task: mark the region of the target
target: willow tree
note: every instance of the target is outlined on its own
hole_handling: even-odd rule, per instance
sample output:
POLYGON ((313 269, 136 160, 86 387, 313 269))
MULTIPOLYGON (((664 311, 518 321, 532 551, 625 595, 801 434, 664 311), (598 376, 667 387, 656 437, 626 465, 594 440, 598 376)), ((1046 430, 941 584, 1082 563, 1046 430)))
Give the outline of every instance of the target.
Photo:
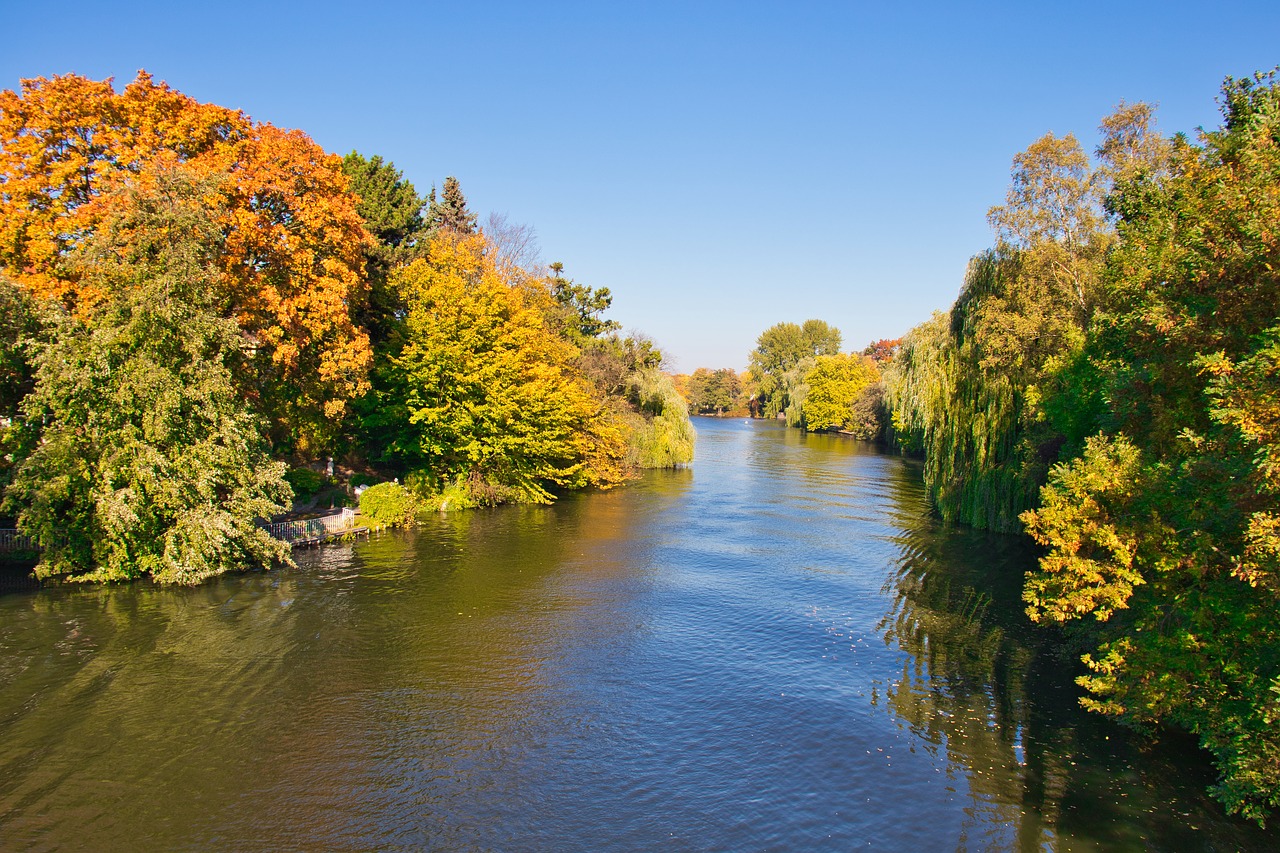
POLYGON ((945 330, 937 319, 904 343, 897 368, 887 371, 886 391, 902 441, 926 454, 925 481, 942 517, 1000 531, 1018 529, 1018 514, 1034 505, 1039 487, 1064 448, 1074 452, 1096 423, 1096 383, 1084 353, 1087 328, 1099 304, 1105 263, 1116 237, 1104 201, 1115 176, 1135 172, 1157 147, 1150 145, 1150 108, 1123 106, 1103 123, 1099 161, 1093 164, 1074 137, 1047 134, 1015 157, 1005 204, 991 208, 988 216, 997 236, 997 246, 973 258, 945 330), (920 348, 927 339, 930 355, 920 348))

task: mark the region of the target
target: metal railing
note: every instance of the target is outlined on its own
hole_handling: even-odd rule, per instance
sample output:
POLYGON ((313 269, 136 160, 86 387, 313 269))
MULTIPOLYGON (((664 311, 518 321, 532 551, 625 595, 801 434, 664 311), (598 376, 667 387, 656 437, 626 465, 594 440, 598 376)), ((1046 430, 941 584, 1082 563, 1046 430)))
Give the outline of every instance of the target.
POLYGON ((347 506, 341 512, 316 518, 263 524, 264 529, 273 537, 291 543, 338 535, 356 528, 357 511, 347 506))
POLYGON ((33 552, 40 550, 38 544, 31 537, 24 535, 17 529, 0 528, 0 553, 10 553, 33 552))

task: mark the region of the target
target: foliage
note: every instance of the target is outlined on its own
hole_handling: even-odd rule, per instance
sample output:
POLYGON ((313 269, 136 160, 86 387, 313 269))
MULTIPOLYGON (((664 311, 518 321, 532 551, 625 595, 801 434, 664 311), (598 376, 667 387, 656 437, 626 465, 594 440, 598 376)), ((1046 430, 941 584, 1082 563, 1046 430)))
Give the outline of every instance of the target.
POLYGON ((942 518, 997 530, 1016 530, 1018 514, 1032 507, 1051 464, 1065 447, 1076 450, 1099 418, 1093 372, 1081 367, 1087 327, 1100 300, 1104 259, 1115 239, 1101 202, 1110 175, 1137 170, 1136 159, 1153 147, 1139 144, 1147 136, 1150 113, 1146 108, 1123 108, 1103 122, 1103 161, 1093 167, 1073 136, 1046 135, 1015 157, 1006 203, 991 209, 988 216, 997 233, 998 245, 972 259, 947 329, 938 318, 911 333, 886 372, 885 391, 898 441, 906 448, 926 454, 925 481, 942 518))
POLYGON ((854 400, 846 426, 846 431, 855 438, 867 441, 881 441, 884 437, 889 420, 889 416, 885 400, 885 386, 883 380, 866 385, 854 400))
POLYGON ((487 252, 482 236, 442 233, 432 241, 430 257, 397 270, 392 279, 409 309, 403 327, 403 347, 390 357, 379 378, 379 395, 367 429, 388 436, 387 454, 412 469, 421 468, 442 481, 461 475, 529 501, 550 501, 552 488, 614 484, 619 476, 604 462, 622 455, 622 437, 573 368, 577 349, 547 326, 543 291, 505 280, 487 252))
POLYGON ((389 276, 392 269, 421 255, 425 250, 429 235, 423 215, 426 201, 392 164, 377 156, 367 159, 353 150, 342 159, 342 169, 350 181, 352 191, 358 198, 356 209, 374 239, 365 244, 365 264, 369 285, 368 298, 355 313, 356 319, 368 332, 375 349, 383 344, 395 329, 395 318, 402 315, 404 308, 389 285, 389 276))
POLYGON ((687 398, 689 407, 697 414, 724 414, 744 408, 745 404, 742 393, 742 382, 736 372, 728 368, 712 371, 705 368, 697 368, 687 381, 687 398))
POLYGON ((0 418, 12 419, 17 413, 20 402, 30 389, 33 377, 30 361, 31 342, 37 337, 40 326, 39 310, 30 295, 4 278, 0 276, 0 418))
POLYGON ((686 404, 677 391, 670 377, 649 366, 633 371, 627 378, 626 397, 635 409, 627 418, 629 428, 627 460, 634 466, 645 469, 677 467, 692 462, 696 432, 689 420, 686 404))
POLYGON ((603 314, 611 305, 612 297, 608 288, 595 288, 577 284, 563 276, 563 264, 554 261, 550 266, 551 274, 547 279, 547 286, 556 303, 562 310, 562 323, 567 337, 581 345, 587 340, 618 330, 621 326, 616 321, 603 319, 603 314))
POLYGON ((1084 354, 1099 388, 1093 399, 1099 434, 1087 442, 1083 458, 1056 469, 1042 495, 1042 507, 1025 515, 1027 526, 1050 549, 1028 581, 1027 598, 1033 618, 1061 621, 1093 616, 1098 620, 1098 653, 1085 657, 1092 673, 1081 679, 1089 708, 1140 723, 1174 723, 1196 733, 1217 758, 1223 777, 1215 792, 1231 809, 1260 820, 1280 803, 1280 626, 1275 618, 1280 480, 1280 333, 1275 311, 1280 299, 1280 119, 1280 90, 1272 74, 1227 81, 1223 91, 1224 126, 1193 143, 1180 137, 1164 144, 1121 136, 1118 151, 1139 151, 1114 167, 1115 187, 1105 205, 1117 222, 1119 239, 1097 298, 1098 310, 1084 354))
POLYGON ((418 497, 409 489, 397 483, 384 483, 371 486, 360 495, 359 508, 362 520, 375 529, 410 526, 414 523, 422 507, 418 497))
POLYGON ((807 430, 816 431, 847 428, 852 420, 854 402, 867 387, 878 381, 879 372, 870 357, 848 354, 818 356, 806 378, 808 389, 802 408, 802 424, 807 430))
POLYGON ((318 472, 308 468, 291 468, 284 474, 284 478, 290 485, 296 499, 305 501, 317 494, 326 482, 326 478, 318 472))
MULTIPOLYGON (((803 369, 796 371, 803 360, 823 355, 834 355, 840 352, 842 333, 822 320, 809 319, 803 325, 787 322, 776 324, 762 333, 749 357, 751 371, 758 383, 759 408, 764 417, 773 418, 798 402, 793 398, 803 383, 803 369)), ((796 406, 795 424, 799 424, 799 410, 796 406)))
POLYGON ((86 317, 99 304, 113 297, 111 280, 84 275, 73 263, 73 250, 90 240, 126 195, 123 186, 151 187, 172 164, 182 164, 188 173, 225 178, 206 185, 207 204, 222 235, 209 309, 237 321, 252 349, 251 368, 234 373, 241 391, 272 419, 277 439, 291 439, 304 448, 331 440, 332 424, 350 399, 364 389, 370 358, 367 336, 352 321, 350 307, 362 302, 365 233, 338 158, 326 154, 303 134, 254 123, 238 111, 195 101, 142 73, 118 94, 109 81, 97 82, 73 75, 24 81, 19 92, 0 91, 0 271, 39 299, 55 299, 86 317))
POLYGON ((869 344, 861 353, 871 358, 878 368, 882 368, 894 359, 902 345, 902 338, 895 339, 881 339, 869 344))
POLYGON ((444 179, 442 196, 437 200, 434 186, 428 198, 428 211, 426 221, 429 232, 446 231, 461 235, 470 235, 476 232, 477 217, 469 209, 456 177, 450 176, 444 179))
POLYGON ((282 464, 269 461, 259 424, 232 383, 232 367, 240 358, 240 333, 235 323, 214 315, 210 302, 219 278, 220 235, 205 206, 210 184, 183 174, 165 174, 148 192, 130 192, 82 251, 87 284, 112 295, 89 315, 64 315, 35 358, 35 388, 23 401, 24 454, 6 494, 9 506, 18 511, 20 528, 44 547, 37 576, 110 582, 147 575, 160 582, 193 584, 220 573, 287 560, 288 546, 269 537, 254 521, 280 513, 291 496, 282 464))

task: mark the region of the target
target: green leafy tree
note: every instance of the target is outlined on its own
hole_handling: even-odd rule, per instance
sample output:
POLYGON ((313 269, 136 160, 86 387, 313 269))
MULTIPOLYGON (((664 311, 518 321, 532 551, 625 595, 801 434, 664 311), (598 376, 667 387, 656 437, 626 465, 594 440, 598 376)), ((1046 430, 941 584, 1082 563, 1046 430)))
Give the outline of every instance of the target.
POLYGON ((34 372, 33 357, 43 325, 41 313, 30 294, 0 276, 0 495, 9 482, 21 437, 19 426, 22 402, 34 385, 34 372))
POLYGON ((1226 82, 1222 98, 1224 125, 1198 139, 1119 146, 1140 155, 1123 159, 1106 207, 1118 224, 1119 242, 1109 262, 1086 354, 1096 384, 1099 434, 1088 441, 1082 458, 1054 468, 1038 509, 1023 516, 1029 531, 1050 550, 1028 579, 1026 596, 1032 618, 1063 623, 1088 618, 1095 623, 1099 650, 1085 659, 1092 672, 1081 679, 1089 707, 1137 723, 1176 724, 1196 733, 1216 758, 1223 777, 1215 792, 1230 808, 1261 820, 1280 803, 1280 630, 1276 584, 1280 441, 1280 331, 1276 308, 1280 300, 1280 101, 1274 74, 1226 82))
POLYGON ((794 404, 793 393, 803 382, 803 371, 795 372, 802 360, 840 353, 841 331, 821 320, 809 319, 803 325, 787 322, 776 324, 762 333, 749 357, 751 371, 758 383, 757 393, 764 417, 774 417, 794 404))
POLYGON ((209 295, 217 292, 220 231, 201 202, 212 195, 207 182, 175 172, 162 176, 151 193, 131 193, 119 214, 103 226, 78 261, 83 275, 112 296, 88 321, 65 315, 35 358, 35 387, 22 403, 25 453, 6 492, 8 506, 17 511, 20 528, 44 546, 36 575, 84 581, 113 581, 149 576, 160 582, 193 584, 220 573, 288 561, 288 550, 254 523, 282 511, 292 496, 281 464, 269 459, 260 421, 250 413, 232 381, 232 371, 241 360, 241 333, 235 322, 219 317, 209 295))
POLYGON ((357 321, 369 332, 372 345, 376 348, 385 343, 404 307, 388 284, 390 270, 421 255, 425 251, 428 232, 423 214, 427 201, 419 196, 414 187, 393 164, 377 156, 367 159, 353 150, 343 158, 342 167, 351 183, 351 190, 359 199, 356 209, 374 238, 366 247, 366 269, 370 287, 366 303, 356 314, 357 321))
POLYGON ((698 414, 724 414, 742 406, 742 381, 735 371, 726 368, 713 371, 706 368, 699 368, 688 378, 689 406, 698 414))
POLYGON ((616 331, 622 327, 616 321, 604 319, 603 314, 612 305, 612 296, 608 288, 595 288, 577 284, 563 275, 563 263, 553 262, 550 266, 551 275, 547 279, 547 286, 557 305, 562 308, 562 323, 569 338, 580 344, 589 339, 616 331))

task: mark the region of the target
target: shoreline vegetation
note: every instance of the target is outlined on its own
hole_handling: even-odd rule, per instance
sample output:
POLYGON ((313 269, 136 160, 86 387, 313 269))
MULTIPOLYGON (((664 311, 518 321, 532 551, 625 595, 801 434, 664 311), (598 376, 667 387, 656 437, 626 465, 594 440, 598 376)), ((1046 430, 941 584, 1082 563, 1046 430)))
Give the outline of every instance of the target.
POLYGON ((1026 578, 1023 595, 1028 617, 1057 631, 1065 647, 1082 650, 1082 705, 1152 733, 1170 725, 1193 733, 1214 759, 1221 778, 1211 791, 1228 809, 1263 824, 1280 804, 1280 418, 1280 84, 1273 72, 1224 82, 1219 100, 1223 125, 1194 134, 1161 135, 1151 105, 1122 103, 1099 124, 1100 144, 1090 157, 1074 135, 1047 134, 1015 157, 1007 200, 988 212, 997 243, 972 259, 955 305, 918 325, 899 341, 878 341, 859 354, 840 354, 840 333, 820 320, 778 324, 761 334, 746 374, 702 369, 677 380, 695 413, 731 412, 773 418, 806 430, 844 430, 924 459, 924 486, 944 521, 1032 537, 1043 554, 1026 578))
POLYGON ((199 102, 142 73, 123 89, 75 75, 32 79, 0 96, 0 526, 15 526, 41 548, 34 575, 44 581, 199 583, 218 574, 290 563, 288 547, 267 535, 260 523, 288 514, 297 499, 345 504, 362 485, 361 508, 374 526, 406 525, 418 511, 551 501, 566 490, 617 487, 645 468, 683 465, 692 459, 694 432, 655 343, 605 318, 612 295, 566 278, 563 265, 540 263, 532 230, 495 215, 481 225, 452 176, 425 196, 378 156, 327 154, 304 134, 253 121, 237 110, 199 102))
POLYGON ((972 258, 955 304, 897 338, 844 353, 841 332, 820 319, 779 323, 761 333, 746 372, 704 368, 672 377, 657 344, 605 317, 613 297, 539 261, 532 230, 495 215, 481 224, 452 176, 423 195, 381 156, 327 154, 308 137, 184 95, 142 73, 123 89, 74 75, 28 80, 0 100, 0 515, 42 546, 34 575, 48 581, 199 583, 222 573, 289 563, 288 549, 259 526, 304 501, 347 502, 356 488, 371 527, 411 524, 420 512, 553 500, 567 490, 615 488, 645 469, 688 464, 696 437, 688 414, 779 419, 799 429, 842 433, 922 458, 927 493, 943 521, 1032 537, 1043 550, 1023 589, 1027 615, 1082 653, 1082 705, 1150 732, 1171 726, 1196 734, 1221 773, 1213 792, 1228 810, 1262 823, 1280 804, 1280 172, 1280 89, 1274 73, 1224 81, 1221 128, 1162 136, 1150 104, 1121 104, 1100 122, 1100 145, 1087 153, 1074 135, 1047 134, 1015 157, 1006 201, 988 211, 996 243, 972 258))

